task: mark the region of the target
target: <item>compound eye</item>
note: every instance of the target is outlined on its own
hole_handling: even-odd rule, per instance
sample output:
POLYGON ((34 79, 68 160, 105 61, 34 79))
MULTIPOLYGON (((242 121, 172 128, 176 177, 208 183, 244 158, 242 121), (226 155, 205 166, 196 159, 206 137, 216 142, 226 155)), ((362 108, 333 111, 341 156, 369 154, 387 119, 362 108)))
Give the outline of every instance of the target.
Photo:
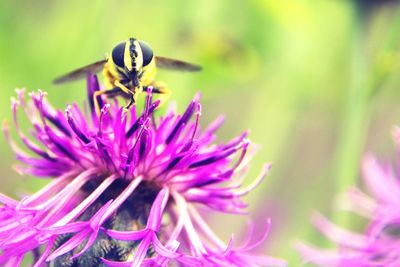
POLYGON ((143 61, 143 66, 147 66, 151 61, 153 57, 153 52, 149 45, 146 43, 142 41, 139 41, 139 44, 142 51, 143 61))
POLYGON ((126 43, 125 42, 121 42, 113 48, 112 53, 112 59, 115 64, 120 67, 124 68, 124 57, 125 47, 126 43))

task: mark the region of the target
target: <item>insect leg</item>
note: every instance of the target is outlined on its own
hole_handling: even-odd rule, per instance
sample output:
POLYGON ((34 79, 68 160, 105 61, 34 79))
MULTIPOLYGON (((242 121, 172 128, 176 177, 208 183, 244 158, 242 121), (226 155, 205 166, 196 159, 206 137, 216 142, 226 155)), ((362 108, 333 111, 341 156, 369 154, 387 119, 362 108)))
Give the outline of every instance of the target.
MULTIPOLYGON (((158 107, 162 106, 170 97, 171 96, 171 92, 170 89, 167 88, 166 84, 162 82, 157 82, 159 83, 153 83, 149 86, 146 86, 142 88, 144 89, 142 90, 147 91, 150 86, 152 87, 152 93, 160 94, 159 101, 160 99, 160 103, 158 107)), ((152 115, 152 119, 153 125, 157 130, 156 126, 157 124, 156 125, 155 113, 153 111, 152 115)))
POLYGON ((99 102, 98 101, 98 97, 102 95, 105 95, 109 97, 113 97, 117 95, 120 95, 123 91, 118 87, 113 87, 115 88, 103 90, 94 92, 93 97, 95 108, 96 113, 99 117, 101 111, 100 108, 99 102))
POLYGON ((128 104, 125 108, 128 109, 135 103, 136 103, 137 97, 141 90, 139 91, 134 91, 134 92, 118 81, 116 80, 114 83, 114 85, 121 89, 122 91, 128 95, 129 95, 130 100, 128 104))
MULTIPOLYGON (((167 87, 165 83, 161 82, 157 82, 150 85, 153 87, 152 93, 160 94, 159 101, 160 99, 160 103, 159 107, 163 105, 163 104, 167 102, 171 95, 171 90, 167 87)), ((145 92, 149 86, 148 86, 144 88, 145 92)))
POLYGON ((126 109, 130 109, 130 108, 134 103, 135 105, 136 100, 134 94, 130 94, 130 100, 128 104, 125 108, 126 109))
POLYGON ((95 110, 97 115, 100 116, 101 111, 100 108, 98 100, 98 97, 102 95, 107 93, 110 90, 101 90, 99 91, 95 91, 93 95, 94 104, 95 106, 95 110))

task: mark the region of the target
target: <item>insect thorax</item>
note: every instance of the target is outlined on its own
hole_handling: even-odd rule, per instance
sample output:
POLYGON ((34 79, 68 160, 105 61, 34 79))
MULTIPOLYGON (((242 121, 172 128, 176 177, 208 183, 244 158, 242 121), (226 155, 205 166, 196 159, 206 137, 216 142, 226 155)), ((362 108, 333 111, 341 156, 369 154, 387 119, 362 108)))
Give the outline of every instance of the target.
MULTIPOLYGON (((115 81, 122 81, 126 80, 126 76, 123 76, 120 69, 109 59, 104 66, 103 71, 104 81, 107 89, 115 88, 115 81)), ((147 66, 143 67, 138 75, 140 86, 149 86, 154 82, 157 70, 154 58, 147 66)), ((129 87, 129 83, 121 82, 129 87)))

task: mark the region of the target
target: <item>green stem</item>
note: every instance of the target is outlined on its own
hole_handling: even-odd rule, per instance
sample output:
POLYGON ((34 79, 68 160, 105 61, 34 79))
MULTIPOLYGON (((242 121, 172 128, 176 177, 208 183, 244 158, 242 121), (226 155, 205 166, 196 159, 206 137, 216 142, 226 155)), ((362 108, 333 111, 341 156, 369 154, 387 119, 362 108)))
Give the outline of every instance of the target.
POLYGON ((365 81, 367 77, 366 72, 366 61, 362 47, 362 32, 360 24, 360 20, 357 20, 355 30, 356 34, 353 43, 353 50, 352 83, 347 98, 345 110, 343 115, 344 119, 337 148, 335 157, 337 173, 335 177, 336 181, 336 192, 342 192, 350 185, 356 182, 359 166, 360 156, 365 138, 365 130, 367 129, 368 119, 367 113, 368 105, 368 92, 365 81))
MULTIPOLYGON (((343 193, 348 187, 356 185, 360 166, 360 161, 364 146, 369 123, 370 101, 391 71, 381 67, 379 62, 380 57, 392 53, 396 48, 396 42, 399 38, 400 16, 396 16, 385 42, 382 48, 375 59, 379 61, 368 59, 365 53, 365 48, 362 44, 366 43, 365 36, 364 37, 366 21, 363 20, 362 14, 357 15, 355 25, 355 36, 353 44, 353 61, 352 75, 353 79, 351 87, 348 94, 344 115, 344 122, 341 130, 340 137, 335 156, 335 163, 337 172, 335 177, 336 181, 335 186, 336 193, 343 193)), ((343 226, 347 226, 351 225, 350 219, 349 215, 336 213, 335 221, 343 226)))
MULTIPOLYGON (((343 193, 350 186, 356 185, 358 176, 361 156, 364 145, 369 122, 368 109, 369 105, 369 92, 366 80, 368 79, 367 66, 367 60, 364 53, 365 53, 363 44, 366 38, 363 35, 365 32, 363 27, 366 22, 360 13, 357 13, 357 7, 354 5, 356 11, 353 43, 352 56, 352 83, 348 93, 344 115, 344 119, 336 152, 335 158, 336 168, 337 172, 335 176, 336 181, 335 186, 335 192, 339 194, 343 193)), ((351 217, 348 213, 342 214, 335 211, 333 219, 335 222, 345 227, 352 226, 351 217)))

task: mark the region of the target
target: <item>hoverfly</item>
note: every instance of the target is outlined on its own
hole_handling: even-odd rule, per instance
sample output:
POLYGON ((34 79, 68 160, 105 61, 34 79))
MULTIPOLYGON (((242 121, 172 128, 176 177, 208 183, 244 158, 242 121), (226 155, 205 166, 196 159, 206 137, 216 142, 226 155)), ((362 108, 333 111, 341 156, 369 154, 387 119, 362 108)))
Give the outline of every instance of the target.
POLYGON ((154 93, 161 94, 165 96, 159 100, 164 103, 168 98, 170 94, 170 90, 162 82, 155 82, 155 77, 157 68, 181 71, 201 71, 201 66, 178 60, 158 56, 154 56, 153 52, 149 45, 143 41, 132 38, 119 43, 112 49, 111 55, 107 58, 88 65, 68 73, 54 80, 53 84, 59 84, 83 78, 89 73, 96 73, 102 70, 105 80, 106 89, 104 90, 95 92, 94 97, 94 102, 97 114, 101 113, 97 97, 104 94, 109 97, 122 96, 130 101, 125 108, 130 108, 136 101, 138 96, 143 90, 146 91, 148 87, 152 87, 154 93))

